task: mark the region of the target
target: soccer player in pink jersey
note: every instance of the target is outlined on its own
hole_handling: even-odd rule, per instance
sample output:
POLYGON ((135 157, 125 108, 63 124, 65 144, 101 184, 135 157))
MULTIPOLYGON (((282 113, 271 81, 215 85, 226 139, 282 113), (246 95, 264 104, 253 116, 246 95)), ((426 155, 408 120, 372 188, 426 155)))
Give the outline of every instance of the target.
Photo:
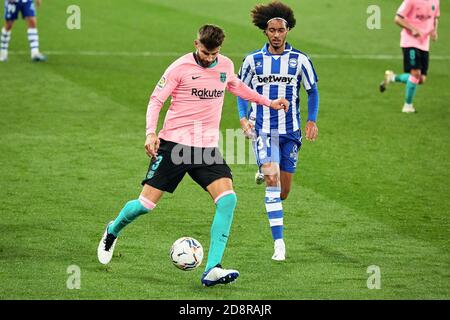
POLYGON ((168 67, 152 93, 147 111, 147 120, 145 149, 151 160, 147 175, 142 182, 143 188, 139 198, 126 203, 116 219, 108 224, 98 247, 98 259, 103 264, 107 264, 111 260, 118 236, 121 230, 139 216, 155 209, 156 205, 165 192, 173 193, 187 172, 204 190, 209 193, 216 206, 215 214, 210 232, 210 244, 205 271, 202 276, 201 283, 206 286, 210 286, 232 282, 239 276, 239 271, 221 268, 221 263, 229 235, 237 199, 233 188, 231 171, 218 151, 219 129, 225 90, 243 98, 278 110, 283 109, 287 111, 290 103, 282 97, 272 101, 247 87, 235 74, 233 62, 228 58, 219 54, 220 49, 225 36, 222 29, 213 25, 204 25, 199 29, 197 39, 193 42, 197 51, 182 56, 168 67), (166 115, 163 127, 157 136, 156 132, 160 109, 169 96, 173 97, 166 115))
POLYGON ((386 70, 384 79, 380 86, 380 91, 384 92, 388 84, 392 82, 400 82, 406 84, 405 102, 403 107, 402 112, 407 113, 414 113, 413 100, 417 89, 417 85, 425 83, 429 64, 429 58, 430 38, 435 42, 438 37, 438 19, 440 15, 440 8, 439 0, 404 0, 398 10, 394 21, 402 28, 400 45, 403 51, 404 61, 404 74, 396 74, 391 70, 386 70))

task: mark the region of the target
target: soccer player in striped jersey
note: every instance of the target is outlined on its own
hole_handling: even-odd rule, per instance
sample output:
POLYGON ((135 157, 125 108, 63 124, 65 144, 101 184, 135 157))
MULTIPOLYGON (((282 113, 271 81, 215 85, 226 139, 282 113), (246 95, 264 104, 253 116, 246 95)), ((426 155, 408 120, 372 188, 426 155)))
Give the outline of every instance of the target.
POLYGON ((285 260, 286 252, 283 236, 283 212, 282 201, 287 198, 291 188, 293 175, 296 171, 298 152, 302 143, 300 115, 300 100, 299 91, 302 83, 308 95, 308 115, 305 130, 307 140, 315 141, 318 133, 316 122, 318 114, 319 100, 317 84, 318 79, 312 63, 306 54, 293 48, 286 40, 288 32, 295 26, 296 22, 292 9, 283 3, 277 1, 264 5, 256 5, 252 11, 253 24, 265 32, 268 42, 262 48, 246 56, 239 73, 240 79, 250 87, 270 99, 274 99, 283 96, 290 102, 291 107, 287 113, 277 111, 253 102, 248 113, 248 102, 238 97, 238 106, 241 124, 245 135, 254 140, 253 146, 259 170, 264 176, 266 185, 265 198, 265 205, 274 242, 274 253, 271 259, 279 261, 285 260))
POLYGON ((196 52, 184 55, 169 66, 151 95, 147 111, 147 124, 145 148, 147 153, 152 159, 146 176, 142 182, 143 188, 139 198, 129 201, 123 208, 115 220, 108 224, 98 247, 98 259, 103 264, 108 264, 112 257, 117 238, 122 229, 138 217, 155 209, 156 205, 165 192, 173 193, 186 173, 205 190, 209 193, 216 207, 210 234, 210 246, 205 271, 202 276, 201 283, 206 286, 210 286, 232 282, 239 276, 239 271, 222 268, 221 263, 229 235, 237 199, 233 188, 231 171, 218 151, 219 127, 223 103, 226 89, 233 94, 260 104, 285 112, 289 109, 288 101, 283 98, 269 99, 252 90, 239 80, 235 74, 233 62, 228 58, 218 53, 225 36, 222 29, 213 25, 205 25, 199 29, 198 37, 195 41, 196 52), (169 96, 173 97, 165 118, 163 127, 157 136, 156 132, 160 110, 169 96))
POLYGON ((415 96, 418 84, 423 84, 426 80, 429 63, 429 58, 430 38, 435 42, 438 37, 438 19, 440 15, 440 5, 439 0, 404 0, 396 13, 395 23, 402 28, 400 43, 403 52, 404 70, 404 74, 396 74, 391 70, 386 70, 384 79, 380 86, 380 91, 384 92, 388 84, 394 82, 402 83, 406 85, 405 98, 402 112, 407 113, 414 113, 415 109, 413 105, 413 100, 415 96))
MULTIPOLYGON (((1 31, 0 54, 0 62, 5 62, 8 58, 8 49, 11 38, 12 28, 20 13, 27 23, 28 29, 27 31, 28 39, 31 51, 31 57, 32 61, 38 62, 47 60, 47 57, 39 52, 39 39, 37 25, 37 20, 35 10, 35 5, 33 0, 5 0, 5 15, 4 13, 5 23, 1 31)), ((37 7, 41 6, 41 0, 35 0, 37 7)))

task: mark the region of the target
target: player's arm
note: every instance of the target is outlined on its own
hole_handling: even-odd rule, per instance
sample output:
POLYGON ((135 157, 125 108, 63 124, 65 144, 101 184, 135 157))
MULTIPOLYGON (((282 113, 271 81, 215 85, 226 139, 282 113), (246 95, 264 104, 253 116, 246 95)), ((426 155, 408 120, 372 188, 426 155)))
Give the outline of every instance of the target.
POLYGON ((413 36, 417 38, 422 36, 421 32, 409 23, 405 18, 414 8, 414 6, 411 0, 404 0, 397 12, 395 17, 394 22, 401 27, 404 28, 410 32, 413 36))
POLYGON ((318 114, 319 106, 319 96, 317 84, 318 78, 313 65, 310 59, 304 56, 303 56, 300 61, 302 65, 301 72, 302 83, 308 95, 308 117, 307 122, 305 127, 305 131, 306 139, 310 141, 316 140, 318 133, 318 129, 316 123, 318 114))
POLYGON ((311 89, 307 90, 308 98, 308 115, 307 122, 305 128, 306 139, 312 141, 316 140, 318 133, 318 129, 316 123, 318 114, 319 106, 319 94, 317 84, 314 84, 311 89))
POLYGON ((437 41, 438 37, 438 29, 440 13, 440 6, 438 3, 438 7, 437 5, 434 21, 434 28, 431 34, 433 41, 437 41))
POLYGON ((36 6, 39 7, 41 6, 41 0, 35 0, 36 6))
POLYGON ((274 100, 270 100, 266 97, 249 88, 249 87, 240 80, 238 78, 236 75, 232 74, 231 78, 227 85, 227 90, 233 94, 233 95, 238 96, 245 100, 246 100, 262 105, 267 106, 273 109, 278 110, 284 109, 286 113, 289 108, 289 102, 284 98, 279 98, 274 100))
POLYGON ((432 32, 431 33, 431 37, 433 41, 437 41, 438 37, 438 25, 439 21, 438 17, 435 17, 434 26, 434 28, 432 32))
MULTIPOLYGON (((238 96, 237 99, 237 104, 239 116, 241 127, 244 133, 247 138, 255 138, 254 125, 247 119, 248 109, 248 101, 238 96)), ((250 87, 251 80, 253 75, 250 63, 248 58, 245 58, 238 74, 238 78, 242 81, 248 86, 250 87)))
POLYGON ((254 125, 247 119, 248 105, 248 101, 243 99, 239 97, 237 97, 237 101, 239 114, 240 122, 241 127, 246 138, 252 139, 256 137, 255 134, 254 125))
POLYGON ((262 95, 251 89, 235 76, 234 76, 232 80, 228 83, 227 90, 229 91, 234 95, 258 104, 266 106, 276 110, 280 110, 283 109, 286 113, 289 108, 289 102, 284 98, 279 98, 274 100, 270 100, 266 97, 262 95))
POLYGON ((150 98, 147 110, 146 119, 146 138, 144 146, 147 154, 150 157, 156 157, 160 142, 156 134, 156 132, 159 116, 161 109, 167 99, 172 93, 175 88, 178 84, 178 79, 174 70, 169 68, 162 77, 155 88, 150 98))
POLYGON ((407 29, 414 37, 418 38, 422 36, 421 32, 404 19, 404 17, 398 14, 395 17, 395 23, 401 27, 407 29))

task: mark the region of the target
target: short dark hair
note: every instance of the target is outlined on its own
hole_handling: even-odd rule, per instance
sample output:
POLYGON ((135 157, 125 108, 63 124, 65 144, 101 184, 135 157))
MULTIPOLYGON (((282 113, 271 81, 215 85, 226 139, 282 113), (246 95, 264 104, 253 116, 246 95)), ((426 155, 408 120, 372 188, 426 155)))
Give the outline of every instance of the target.
POLYGON ((252 9, 251 13, 253 24, 262 30, 266 30, 268 21, 274 18, 280 18, 284 19, 287 23, 287 27, 290 29, 294 28, 296 24, 296 20, 294 16, 293 10, 288 6, 278 1, 274 1, 268 4, 261 4, 257 5, 252 9))
POLYGON ((223 30, 219 27, 215 25, 208 24, 203 26, 198 30, 198 39, 208 50, 212 50, 221 46, 224 40, 225 36, 223 30))

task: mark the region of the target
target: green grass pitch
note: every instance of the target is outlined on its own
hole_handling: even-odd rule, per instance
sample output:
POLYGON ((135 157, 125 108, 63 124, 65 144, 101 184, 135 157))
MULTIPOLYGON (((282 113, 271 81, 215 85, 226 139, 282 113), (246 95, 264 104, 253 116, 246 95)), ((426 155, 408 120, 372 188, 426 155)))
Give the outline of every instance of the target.
MULTIPOLYGON (((311 56, 318 74, 320 91, 319 138, 315 143, 304 142, 290 198, 284 202, 287 260, 283 263, 272 262, 272 242, 263 202, 264 188, 253 183, 255 165, 232 165, 238 204, 223 267, 239 269, 241 276, 233 285, 204 288, 199 284, 204 265, 192 272, 182 272, 171 265, 167 251, 174 240, 184 235, 196 237, 207 250, 214 207, 207 194, 186 176, 174 195, 166 194, 154 212, 140 218, 121 233, 112 262, 106 268, 97 262, 96 248, 106 223, 114 218, 125 202, 138 196, 148 163, 143 147, 146 109, 149 95, 166 67, 181 54, 192 51, 196 30, 204 23, 214 23, 224 28, 227 36, 221 52, 235 60, 236 73, 244 55, 262 46, 266 39, 251 23, 249 13, 256 1, 157 0, 111 1, 63 0, 45 1, 38 12, 41 50, 50 54, 46 64, 32 64, 29 60, 24 21, 18 21, 13 31, 9 61, 0 67, 0 299, 450 299, 449 209, 450 205, 450 94, 448 89, 450 68, 450 5, 441 0, 440 39, 432 45, 428 83, 418 88, 415 104, 418 114, 401 114, 405 86, 392 84, 383 95, 377 91, 385 69, 402 70, 398 27, 392 22, 400 0, 319 0, 285 1, 295 9, 298 24, 287 40, 311 56), (370 30, 366 27, 367 7, 373 3, 381 7, 381 30, 370 30), (81 30, 68 30, 66 8, 74 3, 81 7, 81 30), (77 264, 81 271, 81 289, 67 289, 67 267, 77 264), (369 290, 367 267, 377 265, 381 272, 381 289, 369 290)), ((226 94, 221 130, 240 127, 234 97, 226 94)), ((306 118, 306 97, 303 91, 302 118, 306 118)))

